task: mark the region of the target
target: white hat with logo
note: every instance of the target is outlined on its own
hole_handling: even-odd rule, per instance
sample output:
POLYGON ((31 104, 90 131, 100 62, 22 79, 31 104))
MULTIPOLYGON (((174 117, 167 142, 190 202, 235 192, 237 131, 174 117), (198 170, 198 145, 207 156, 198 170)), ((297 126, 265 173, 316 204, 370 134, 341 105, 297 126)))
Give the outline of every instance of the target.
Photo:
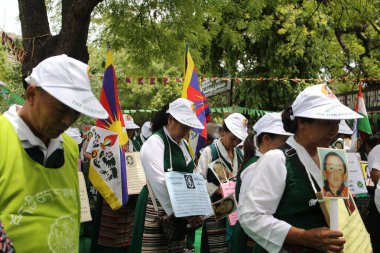
POLYGON ((294 134, 287 132, 284 130, 280 112, 274 112, 272 113, 267 113, 257 121, 253 127, 254 131, 256 132, 256 136, 258 136, 262 133, 270 133, 280 135, 285 135, 289 136, 294 134))
POLYGON ((169 104, 169 108, 166 112, 170 114, 179 122, 190 127, 191 127, 199 129, 204 129, 203 125, 198 119, 195 112, 195 104, 191 101, 185 98, 179 98, 169 104))
POLYGON ((228 117, 224 119, 224 121, 227 127, 231 132, 231 133, 237 137, 241 140, 244 141, 248 135, 247 129, 248 121, 242 114, 238 113, 233 113, 228 116, 228 117))
POLYGON ((125 125, 125 129, 139 129, 140 127, 134 123, 133 117, 128 114, 124 114, 123 117, 125 125))
POLYGON ((341 134, 348 135, 352 135, 354 132, 352 130, 347 124, 345 120, 341 120, 339 124, 339 128, 338 133, 341 134))
POLYGON ((151 123, 152 122, 148 121, 144 123, 141 130, 141 134, 146 138, 149 138, 152 134, 151 127, 151 123))
POLYGON ((299 117, 317 119, 332 120, 351 119, 362 118, 362 116, 349 108, 342 104, 339 100, 331 91, 326 84, 320 84, 308 87, 301 92, 296 98, 292 105, 293 117, 299 117))
POLYGON ((92 92, 88 72, 88 65, 75 59, 63 54, 64 55, 55 56, 48 58, 39 63, 32 71, 31 75, 24 79, 25 81, 30 84, 41 88, 56 99, 67 106, 85 115, 96 118, 105 119, 108 117, 108 113, 99 102, 92 92))

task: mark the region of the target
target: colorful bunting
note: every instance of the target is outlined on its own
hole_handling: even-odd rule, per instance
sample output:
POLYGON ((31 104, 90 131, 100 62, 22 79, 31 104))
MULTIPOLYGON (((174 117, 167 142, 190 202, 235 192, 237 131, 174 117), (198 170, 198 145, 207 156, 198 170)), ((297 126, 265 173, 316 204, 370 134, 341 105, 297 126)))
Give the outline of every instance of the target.
POLYGON ((8 47, 16 57, 17 60, 21 63, 23 62, 25 55, 25 51, 17 47, 13 39, 9 36, 3 31, 2 34, 1 44, 4 46, 8 47))

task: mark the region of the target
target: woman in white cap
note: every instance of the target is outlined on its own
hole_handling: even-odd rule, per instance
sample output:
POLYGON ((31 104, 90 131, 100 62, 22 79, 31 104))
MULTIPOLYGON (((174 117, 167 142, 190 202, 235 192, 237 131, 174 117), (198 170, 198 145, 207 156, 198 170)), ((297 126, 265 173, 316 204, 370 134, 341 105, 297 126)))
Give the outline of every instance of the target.
POLYGON ((144 123, 141 129, 141 133, 135 137, 133 141, 134 141, 134 146, 139 147, 138 150, 140 150, 144 142, 152 135, 151 127, 151 123, 152 122, 148 121, 144 123))
POLYGON ((131 252, 183 252, 186 245, 184 232, 186 228, 180 231, 175 231, 176 237, 169 241, 167 235, 163 230, 160 219, 169 220, 170 218, 172 222, 184 224, 188 223, 191 228, 196 228, 202 226, 202 220, 200 216, 180 218, 176 218, 174 215, 164 177, 164 172, 175 171, 193 173, 195 168, 195 164, 190 154, 186 143, 183 139, 188 133, 191 127, 201 129, 205 128, 197 118, 194 109, 194 103, 184 98, 180 98, 169 104, 163 107, 155 116, 152 123, 152 130, 154 133, 143 145, 140 153, 143 167, 147 177, 147 185, 141 192, 137 203, 135 225, 131 252))
MULTIPOLYGON (((239 168, 240 168, 243 156, 237 145, 246 139, 247 135, 247 125, 248 121, 241 113, 233 113, 224 119, 224 121, 221 132, 221 137, 214 143, 203 149, 198 162, 197 169, 208 181, 208 188, 212 203, 222 198, 220 183, 213 172, 208 167, 209 164, 217 159, 221 159, 227 167, 230 173, 234 176, 236 176, 239 168)), ((213 216, 205 220, 202 232, 201 252, 228 252, 228 248, 226 236, 226 218, 216 221, 214 216, 213 216)))
MULTIPOLYGON (((284 144, 289 136, 292 135, 284 130, 281 117, 281 113, 276 112, 274 113, 268 113, 259 119, 253 127, 256 135, 249 134, 244 143, 243 149, 244 151, 244 157, 241 169, 239 171, 236 178, 236 187, 235 194, 237 202, 239 202, 239 196, 241 184, 245 178, 245 174, 252 170, 257 160, 264 154, 270 150, 277 148, 284 144)), ((231 248, 232 252, 240 253, 249 252, 253 249, 246 244, 252 245, 252 241, 248 243, 248 236, 246 235, 238 220, 233 229, 231 248)))
POLYGON ((140 151, 141 147, 138 142, 134 140, 136 128, 137 129, 141 128, 136 124, 134 122, 133 117, 128 114, 124 114, 123 117, 125 125, 125 127, 128 137, 128 142, 125 144, 126 152, 136 152, 140 151))
MULTIPOLYGON (((285 250, 293 252, 340 252, 343 248, 349 233, 329 229, 322 208, 324 204, 318 200, 319 193, 323 187, 323 183, 317 147, 327 147, 331 141, 337 134, 340 120, 357 118, 361 116, 342 104, 329 89, 325 84, 310 86, 300 93, 290 108, 283 112, 282 117, 285 131, 294 133, 281 148, 269 151, 257 161, 253 170, 246 174, 242 183, 238 211, 240 224, 248 235, 257 243, 254 247, 253 252, 281 252, 285 250)), ((371 248, 368 235, 358 212, 350 214, 343 203, 339 203, 340 213, 351 222, 355 218, 355 228, 360 242, 361 252, 371 252, 371 248)))

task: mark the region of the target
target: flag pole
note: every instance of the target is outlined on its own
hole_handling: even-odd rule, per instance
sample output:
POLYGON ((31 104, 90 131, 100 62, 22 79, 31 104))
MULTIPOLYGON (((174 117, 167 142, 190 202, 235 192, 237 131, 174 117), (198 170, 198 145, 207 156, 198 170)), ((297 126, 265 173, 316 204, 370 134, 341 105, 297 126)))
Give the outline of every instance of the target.
POLYGON ((185 59, 184 63, 185 62, 184 66, 184 70, 183 74, 184 73, 183 75, 185 78, 187 66, 188 62, 187 64, 187 56, 189 48, 189 44, 187 43, 186 42, 185 49, 185 56, 184 61, 185 59))

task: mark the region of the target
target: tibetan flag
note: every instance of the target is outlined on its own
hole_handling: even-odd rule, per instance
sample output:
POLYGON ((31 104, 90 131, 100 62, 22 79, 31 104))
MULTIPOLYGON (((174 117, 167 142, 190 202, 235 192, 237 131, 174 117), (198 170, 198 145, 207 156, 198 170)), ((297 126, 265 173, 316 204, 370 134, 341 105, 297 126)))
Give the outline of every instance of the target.
POLYGON ((123 115, 120 107, 117 89, 115 70, 112 61, 112 54, 109 48, 107 54, 106 69, 103 78, 103 85, 100 96, 100 102, 107 111, 110 116, 104 120, 97 119, 96 124, 96 128, 94 137, 94 143, 92 153, 92 158, 90 163, 89 176, 90 181, 108 203, 113 210, 117 209, 124 205, 128 200, 125 153, 122 146, 128 141, 128 137, 125 131, 123 131, 124 124, 123 115))
POLYGON ((207 99, 203 92, 201 85, 200 86, 198 75, 196 70, 195 65, 189 52, 187 51, 185 62, 185 71, 184 80, 183 84, 182 97, 194 102, 195 106, 195 111, 199 121, 206 127, 202 130, 198 129, 192 129, 189 134, 189 146, 191 154, 194 155, 200 151, 206 145, 207 137, 207 130, 206 123, 210 121, 211 117, 207 99))

